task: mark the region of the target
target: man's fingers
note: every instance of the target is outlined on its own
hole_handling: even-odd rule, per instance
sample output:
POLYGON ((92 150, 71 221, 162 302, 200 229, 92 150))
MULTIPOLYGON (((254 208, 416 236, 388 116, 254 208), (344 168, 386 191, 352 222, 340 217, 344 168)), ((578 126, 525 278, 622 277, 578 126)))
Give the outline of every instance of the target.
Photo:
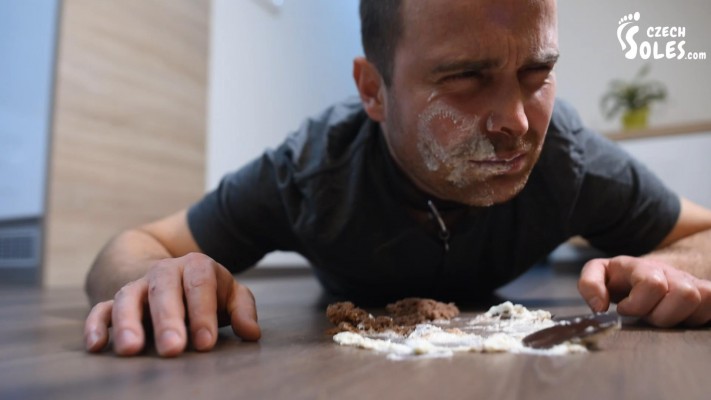
POLYGON ((162 356, 171 357, 182 353, 187 343, 185 323, 185 306, 183 300, 182 267, 174 263, 167 262, 156 265, 147 276, 148 284, 148 298, 154 331, 157 352, 162 356))
POLYGON ((657 260, 624 256, 609 259, 597 259, 589 261, 583 268, 578 285, 580 293, 594 311, 606 311, 610 301, 618 301, 617 311, 622 315, 642 317, 653 325, 661 327, 670 327, 683 323, 690 326, 699 326, 711 322, 711 282, 700 279, 657 260))
POLYGON ((217 337, 217 281, 215 269, 211 262, 205 262, 205 258, 189 258, 183 276, 183 286, 187 303, 188 315, 190 327, 190 334, 195 349, 199 351, 207 351, 214 347, 217 337))
POLYGON ((232 293, 228 300, 227 309, 230 316, 232 328, 236 335, 247 341, 257 341, 261 336, 261 330, 258 324, 257 319, 256 303, 254 297, 249 289, 233 280, 232 293))
POLYGON ((113 328, 113 339, 115 352, 119 355, 133 355, 139 352, 143 349, 145 342, 145 334, 142 325, 143 309, 146 299, 147 284, 145 279, 140 279, 126 285, 117 293, 113 302, 111 317, 113 328))
POLYGON ((593 311, 598 312, 607 310, 609 306, 610 298, 608 290, 606 286, 607 276, 607 264, 610 260, 602 259, 594 259, 585 264, 581 272, 580 278, 578 282, 578 289, 581 295, 593 311))
POLYGON ((139 353, 145 346, 146 335, 143 325, 148 319, 144 317, 144 310, 149 309, 157 351, 161 356, 176 356, 183 352, 187 344, 186 311, 192 342, 197 350, 204 351, 213 349, 218 335, 218 318, 229 317, 234 332, 245 340, 258 340, 262 334, 257 319, 255 300, 249 289, 236 282, 229 271, 206 256, 198 253, 182 257, 162 260, 151 267, 145 277, 126 285, 118 292, 113 300, 97 304, 90 312, 86 319, 84 331, 85 345, 88 351, 98 352, 109 342, 109 326, 113 327, 112 333, 115 352, 119 355, 129 356, 139 353))
POLYGON ((626 270, 630 274, 627 278, 632 287, 627 297, 622 300, 618 303, 617 310, 621 315, 636 316, 644 316, 650 313, 667 294, 669 290, 669 284, 666 276, 663 270, 650 265, 642 265, 636 266, 630 265, 626 270))
POLYGON ((696 286, 700 296, 700 304, 694 311, 684 322, 686 325, 694 327, 704 325, 711 321, 711 281, 699 279, 696 279, 696 286))
POLYGON ((672 327, 684 321, 693 314, 698 307, 701 301, 701 295, 696 286, 695 278, 683 272, 672 269, 666 269, 664 273, 667 277, 668 291, 664 297, 650 313, 646 318, 651 324, 660 327, 672 327))
POLYGON ((108 329, 111 324, 111 317, 113 304, 113 300, 97 303, 92 309, 87 317, 85 324, 84 335, 85 344, 87 351, 94 352, 98 352, 104 348, 107 344, 109 339, 109 334, 108 329))

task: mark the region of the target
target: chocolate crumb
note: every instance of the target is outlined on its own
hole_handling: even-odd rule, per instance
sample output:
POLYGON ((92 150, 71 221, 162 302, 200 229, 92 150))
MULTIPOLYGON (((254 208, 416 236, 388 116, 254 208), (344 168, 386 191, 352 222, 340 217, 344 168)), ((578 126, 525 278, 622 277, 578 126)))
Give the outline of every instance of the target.
POLYGON ((431 299, 415 298, 407 298, 385 306, 387 311, 392 315, 396 324, 405 325, 415 325, 419 323, 436 320, 449 320, 459 315, 459 310, 454 303, 443 303, 431 299))
POLYGON ((340 302, 332 304, 327 307, 326 314, 328 318, 333 324, 338 325, 342 322, 346 322, 353 325, 357 325, 369 317, 369 313, 362 309, 357 307, 351 302, 340 302))
POLYGON ((366 311, 357 307, 351 302, 341 302, 332 304, 327 307, 326 313, 328 318, 336 327, 329 330, 329 335, 344 331, 378 333, 389 331, 393 331, 400 334, 408 334, 420 323, 436 320, 450 320, 459 314, 458 308, 452 303, 442 303, 431 299, 413 298, 407 298, 386 306, 387 315, 374 317, 366 311))

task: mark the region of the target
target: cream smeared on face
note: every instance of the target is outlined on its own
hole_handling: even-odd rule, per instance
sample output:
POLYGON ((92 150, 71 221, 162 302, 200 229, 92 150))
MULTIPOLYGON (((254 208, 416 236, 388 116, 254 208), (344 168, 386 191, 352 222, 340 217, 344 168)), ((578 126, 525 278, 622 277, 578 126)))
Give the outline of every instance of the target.
POLYGON ((473 6, 471 0, 418 0, 403 7, 404 32, 394 57, 393 83, 385 88, 384 115, 375 112, 373 118, 380 122, 392 157, 414 185, 424 192, 437 198, 478 207, 490 206, 511 200, 522 191, 540 155, 555 99, 555 81, 552 70, 557 54, 557 34, 554 0, 521 3, 513 0, 481 0, 473 6))
MULTIPOLYGON (((478 115, 468 116, 441 102, 433 102, 420 114, 417 129, 417 148, 427 169, 434 172, 442 170, 447 172, 446 181, 458 188, 464 188, 478 182, 483 182, 493 177, 504 174, 511 170, 512 166, 508 159, 503 159, 497 156, 495 144, 481 130, 481 119, 478 115)), ((524 141, 520 138, 512 139, 512 143, 504 144, 507 154, 523 154, 530 150, 530 143, 524 141)))

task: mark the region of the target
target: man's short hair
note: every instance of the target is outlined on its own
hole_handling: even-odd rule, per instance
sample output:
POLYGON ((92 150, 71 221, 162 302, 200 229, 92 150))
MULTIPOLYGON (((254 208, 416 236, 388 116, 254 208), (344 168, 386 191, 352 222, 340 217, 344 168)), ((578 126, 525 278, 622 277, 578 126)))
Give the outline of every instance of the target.
POLYGON ((363 48, 367 59, 375 65, 381 75, 386 86, 390 86, 392 80, 393 68, 396 47, 402 33, 401 0, 360 0, 361 36, 363 48))

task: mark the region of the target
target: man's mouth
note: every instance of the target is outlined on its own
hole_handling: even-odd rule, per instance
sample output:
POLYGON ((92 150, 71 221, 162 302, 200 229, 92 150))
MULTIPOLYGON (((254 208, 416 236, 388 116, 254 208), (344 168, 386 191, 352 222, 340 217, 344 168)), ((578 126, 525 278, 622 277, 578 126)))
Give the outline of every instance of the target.
POLYGON ((500 154, 493 157, 489 157, 482 159, 470 159, 468 162, 477 168, 486 169, 493 169, 500 173, 514 173, 520 171, 525 166, 526 156, 527 152, 515 152, 517 153, 500 154))

